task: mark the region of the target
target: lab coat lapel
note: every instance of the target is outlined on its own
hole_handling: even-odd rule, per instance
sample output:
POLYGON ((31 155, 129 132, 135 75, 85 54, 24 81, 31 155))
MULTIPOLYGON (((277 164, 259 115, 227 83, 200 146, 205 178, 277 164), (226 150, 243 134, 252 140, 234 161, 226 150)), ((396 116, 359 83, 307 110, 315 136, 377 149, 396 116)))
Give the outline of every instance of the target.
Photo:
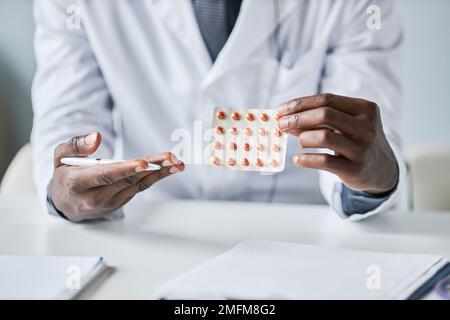
POLYGON ((246 59, 266 40, 271 36, 278 26, 293 10, 303 0, 244 0, 241 9, 238 19, 231 35, 216 60, 203 84, 206 87, 211 84, 225 73, 246 59), (279 22, 274 12, 278 5, 279 13, 279 22))
POLYGON ((191 50, 199 57, 199 64, 205 74, 209 72, 212 62, 200 32, 193 10, 191 0, 150 0, 156 13, 159 15, 162 21, 172 33, 182 41, 191 50))

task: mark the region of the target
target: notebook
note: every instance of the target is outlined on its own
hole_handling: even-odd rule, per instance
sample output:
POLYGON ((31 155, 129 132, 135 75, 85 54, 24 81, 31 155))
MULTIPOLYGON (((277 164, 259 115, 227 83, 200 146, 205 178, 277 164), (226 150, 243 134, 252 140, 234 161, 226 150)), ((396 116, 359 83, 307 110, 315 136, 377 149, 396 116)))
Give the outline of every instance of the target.
POLYGON ((21 299, 43 300, 52 299, 72 299, 97 278, 106 268, 105 260, 101 257, 67 257, 45 256, 0 256, 0 299, 16 300, 21 299))
POLYGON ((407 299, 420 288, 448 263, 447 259, 438 255, 372 252, 288 243, 249 240, 239 244, 229 251, 188 271, 158 288, 155 293, 156 297, 163 299, 407 299))

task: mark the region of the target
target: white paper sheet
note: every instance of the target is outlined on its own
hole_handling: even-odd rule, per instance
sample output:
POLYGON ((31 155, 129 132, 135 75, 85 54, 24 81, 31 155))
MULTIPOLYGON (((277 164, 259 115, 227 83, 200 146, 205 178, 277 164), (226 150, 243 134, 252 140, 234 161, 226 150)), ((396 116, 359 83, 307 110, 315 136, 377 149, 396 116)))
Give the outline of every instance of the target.
POLYGON ((102 258, 96 257, 57 257, 53 256, 49 257, 43 256, 0 256, 0 299, 6 299, 10 300, 21 299, 69 299, 75 296, 104 270, 106 266, 102 258))
POLYGON ((441 256, 431 255, 370 252, 286 243, 250 240, 239 244, 231 250, 197 267, 162 286, 155 292, 158 298, 178 299, 337 299, 405 299, 444 266, 448 261, 441 256))

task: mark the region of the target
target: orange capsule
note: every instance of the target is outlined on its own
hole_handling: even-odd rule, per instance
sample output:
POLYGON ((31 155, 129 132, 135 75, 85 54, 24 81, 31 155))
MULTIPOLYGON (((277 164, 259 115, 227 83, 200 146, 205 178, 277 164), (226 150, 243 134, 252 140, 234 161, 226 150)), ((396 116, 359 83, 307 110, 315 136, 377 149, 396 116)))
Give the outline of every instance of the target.
POLYGON ((269 120, 269 116, 265 113, 261 114, 260 117, 261 121, 264 121, 265 122, 269 120))
POLYGON ((275 115, 275 120, 278 121, 283 117, 278 113, 275 115))
POLYGON ((233 150, 237 150, 237 144, 234 142, 230 142, 229 145, 229 149, 235 151, 233 150))
POLYGON ((244 143, 243 149, 247 152, 250 151, 251 148, 249 143, 244 143))
POLYGON ((222 143, 218 141, 214 141, 213 145, 214 149, 217 149, 218 150, 222 148, 222 143))
POLYGON ((278 167, 278 161, 274 159, 273 158, 270 162, 270 166, 274 168, 278 167))
POLYGON ((275 137, 281 137, 282 135, 282 131, 278 129, 274 129, 273 133, 275 137))
POLYGON ((236 160, 232 158, 228 158, 227 161, 227 165, 232 166, 234 166, 236 164, 236 160))
POLYGON ((255 165, 258 167, 263 167, 264 165, 264 164, 263 160, 262 160, 258 158, 257 160, 256 158, 255 165))
POLYGON ((218 111, 216 114, 217 119, 222 120, 224 120, 226 116, 225 114, 226 113, 222 111, 218 111))
POLYGON ((211 163, 215 165, 220 165, 221 163, 221 161, 219 157, 215 156, 211 158, 211 163))
POLYGON ((230 134, 234 135, 238 135, 238 129, 234 127, 233 127, 229 129, 230 134))
POLYGON ((265 150, 265 145, 261 143, 257 145, 257 149, 260 153, 261 152, 265 150))
POLYGON ((241 162, 242 166, 246 167, 250 165, 248 164, 250 164, 248 159, 247 158, 243 158, 241 162))
POLYGON ((232 119, 236 121, 239 121, 240 120, 240 116, 238 112, 233 112, 232 115, 232 119))
POLYGON ((248 114, 247 112, 246 119, 249 121, 254 121, 255 117, 254 118, 254 114, 249 112, 248 114))
POLYGON ((224 130, 223 128, 219 126, 220 127, 216 127, 215 131, 218 135, 222 135, 224 134, 224 130))
POLYGON ((259 131, 258 132, 259 136, 260 136, 262 137, 267 136, 267 130, 265 128, 261 128, 257 130, 259 131))
POLYGON ((280 152, 281 149, 280 145, 276 144, 275 143, 272 147, 272 151, 276 152, 280 152))
POLYGON ((252 136, 253 132, 251 128, 245 128, 244 130, 244 134, 247 136, 252 136))

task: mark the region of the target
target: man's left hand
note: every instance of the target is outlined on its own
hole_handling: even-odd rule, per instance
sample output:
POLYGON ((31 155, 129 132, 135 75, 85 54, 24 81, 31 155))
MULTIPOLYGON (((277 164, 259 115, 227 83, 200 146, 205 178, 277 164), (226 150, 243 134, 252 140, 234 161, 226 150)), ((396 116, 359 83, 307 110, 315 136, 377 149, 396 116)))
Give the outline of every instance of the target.
POLYGON ((325 154, 303 153, 294 157, 293 161, 295 166, 315 169, 326 170, 338 176, 347 187, 356 191, 364 191, 375 195, 387 193, 396 187, 399 176, 397 161, 384 133, 378 104, 366 100, 328 94, 321 94, 315 96, 305 97, 292 100, 283 104, 279 108, 280 119, 278 125, 282 131, 296 136, 301 147, 306 148, 326 148, 334 151, 334 155, 325 154))

